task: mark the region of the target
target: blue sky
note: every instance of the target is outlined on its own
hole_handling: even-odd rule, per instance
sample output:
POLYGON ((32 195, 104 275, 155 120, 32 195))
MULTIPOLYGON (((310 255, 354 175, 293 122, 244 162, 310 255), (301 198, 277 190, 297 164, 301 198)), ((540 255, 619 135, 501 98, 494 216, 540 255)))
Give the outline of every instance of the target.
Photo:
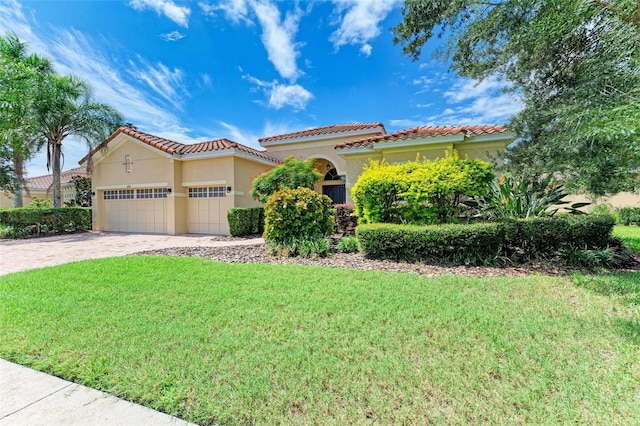
MULTIPOLYGON (((438 39, 427 45, 421 59, 415 62, 402 54, 401 47, 393 45, 390 29, 401 21, 401 0, 276 1, 272 0, 248 0, 181 2, 169 0, 91 1, 32 1, 0 0, 0 35, 12 31, 29 44, 30 49, 51 59, 59 73, 76 75, 93 85, 96 100, 112 105, 141 130, 186 143, 225 137, 255 147, 259 137, 339 123, 382 121, 389 132, 422 125, 501 124, 522 107, 517 98, 500 92, 504 84, 498 77, 479 82, 459 77, 448 71, 448 65, 433 59, 430 53, 442 43, 438 39)), ((88 150, 77 141, 65 141, 65 169, 72 168, 88 150)), ((28 176, 46 174, 46 156, 42 152, 28 166, 28 176)))

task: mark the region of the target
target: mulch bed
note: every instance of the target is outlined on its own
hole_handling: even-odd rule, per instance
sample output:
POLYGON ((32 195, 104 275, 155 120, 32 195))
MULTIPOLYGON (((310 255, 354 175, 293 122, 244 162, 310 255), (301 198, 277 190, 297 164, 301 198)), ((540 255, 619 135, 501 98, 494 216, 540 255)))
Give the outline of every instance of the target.
MULTIPOLYGON (((389 260, 382 260, 370 259, 359 253, 333 253, 329 257, 312 259, 275 257, 268 253, 265 244, 258 245, 219 247, 187 247, 153 250, 136 253, 138 255, 186 256, 205 258, 231 263, 297 264, 341 268, 346 268, 400 272, 406 272, 431 277, 443 275, 452 275, 478 277, 514 276, 528 276, 532 274, 540 274, 556 276, 561 275, 567 275, 578 272, 585 273, 594 272, 584 269, 546 263, 540 263, 511 266, 496 267, 439 265, 416 263, 397 262, 389 260)), ((634 266, 617 271, 640 271, 640 260, 637 256, 634 266)), ((216 241, 231 241, 244 239, 233 237, 215 237, 216 241)))

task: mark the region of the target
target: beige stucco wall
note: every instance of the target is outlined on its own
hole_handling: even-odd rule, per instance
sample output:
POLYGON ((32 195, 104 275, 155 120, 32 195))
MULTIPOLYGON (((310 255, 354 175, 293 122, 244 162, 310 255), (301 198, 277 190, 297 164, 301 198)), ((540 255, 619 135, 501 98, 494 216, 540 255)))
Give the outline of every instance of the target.
POLYGON ((593 203, 590 205, 585 207, 583 210, 590 211, 598 204, 606 204, 613 209, 617 209, 623 207, 640 207, 640 194, 627 192, 622 192, 617 194, 603 197, 599 197, 589 196, 585 194, 571 194, 564 198, 572 203, 585 202, 593 203))
POLYGON ((232 193, 234 194, 234 207, 243 207, 245 208, 261 206, 262 204, 251 197, 252 181, 255 177, 271 168, 272 166, 255 162, 242 158, 236 157, 234 164, 234 180, 232 193))
POLYGON ((131 185, 155 183, 168 183, 172 172, 167 166, 168 162, 168 156, 161 152, 134 140, 125 135, 119 135, 114 141, 112 146, 95 161, 92 179, 94 187, 108 186, 115 187, 122 185, 131 185), (125 160, 125 155, 129 155, 133 163, 130 173, 127 173, 123 164, 125 160))

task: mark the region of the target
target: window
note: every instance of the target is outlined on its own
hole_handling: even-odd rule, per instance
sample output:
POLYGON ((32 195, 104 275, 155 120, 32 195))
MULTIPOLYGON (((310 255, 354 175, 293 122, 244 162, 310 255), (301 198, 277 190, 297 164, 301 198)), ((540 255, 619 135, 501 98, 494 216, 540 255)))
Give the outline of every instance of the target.
POLYGON ((324 181, 332 181, 345 180, 345 176, 340 176, 335 168, 331 168, 326 174, 324 178, 324 181))
POLYGON ((215 187, 203 187, 189 188, 188 193, 188 198, 217 198, 226 197, 226 187, 222 186, 217 186, 215 187))
POLYGON ((153 198, 153 190, 151 189, 138 189, 136 192, 136 198, 140 199, 144 199, 153 198))
POLYGON ((167 198, 168 191, 167 188, 154 188, 153 191, 153 197, 156 198, 167 198))
POLYGON ((106 200, 113 200, 118 199, 118 191, 114 190, 105 190, 103 193, 103 199, 106 200))
POLYGON ((219 187, 209 187, 209 197, 215 198, 224 197, 226 196, 226 188, 221 186, 217 186, 219 187))
POLYGON ((127 190, 119 190, 118 193, 118 199, 133 199, 134 197, 134 190, 130 189, 125 189, 127 190))
POLYGON ((189 188, 188 197, 191 198, 206 198, 207 196, 207 188, 205 187, 200 187, 196 188, 189 188))

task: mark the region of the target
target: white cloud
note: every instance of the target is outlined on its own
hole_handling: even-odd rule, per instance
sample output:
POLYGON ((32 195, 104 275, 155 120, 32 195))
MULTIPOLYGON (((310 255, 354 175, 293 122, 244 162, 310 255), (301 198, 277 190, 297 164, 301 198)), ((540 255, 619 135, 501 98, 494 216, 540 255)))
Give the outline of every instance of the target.
POLYGON ((185 37, 186 36, 178 31, 173 31, 165 34, 161 34, 160 37, 166 41, 177 41, 185 37))
POLYGON ((360 52, 366 56, 370 56, 372 52, 372 47, 370 44, 366 43, 367 44, 363 44, 360 49, 360 52))
POLYGON ((505 123, 523 108, 522 100, 517 94, 509 92, 504 93, 504 89, 509 87, 505 81, 497 76, 493 76, 481 81, 470 79, 459 79, 452 85, 450 90, 444 91, 444 96, 451 105, 439 115, 433 118, 447 119, 452 124, 498 124, 505 123))
POLYGON ((297 110, 301 110, 305 109, 306 105, 313 97, 311 93, 301 86, 297 84, 290 85, 276 84, 271 91, 269 101, 269 105, 277 109, 279 109, 285 106, 290 106, 297 110))
POLYGON ((221 11, 226 18, 236 24, 242 22, 248 25, 253 25, 252 17, 256 16, 262 30, 261 40, 271 62, 281 77, 287 79, 292 83, 302 74, 297 65, 297 59, 299 55, 298 48, 301 44, 295 42, 295 37, 298 31, 300 19, 305 12, 300 9, 296 3, 294 9, 287 12, 283 19, 278 6, 286 3, 274 3, 269 0, 228 0, 215 3, 202 1, 197 4, 205 15, 214 16, 221 11))
POLYGON ((276 109, 280 109, 286 106, 291 107, 296 110, 304 110, 308 102, 314 98, 313 94, 298 84, 293 84, 289 85, 280 83, 276 81, 271 82, 263 81, 254 77, 246 74, 243 78, 251 82, 255 86, 253 91, 261 90, 269 97, 268 106, 276 109))
POLYGON ((136 10, 141 11, 147 9, 154 10, 157 14, 161 14, 175 22, 175 23, 184 27, 188 27, 188 21, 191 10, 185 6, 179 6, 170 0, 130 0, 129 5, 136 10))
POLYGON ((384 20, 396 4, 398 4, 398 0, 334 0, 335 9, 334 13, 340 15, 346 11, 339 21, 341 26, 330 35, 330 40, 336 49, 348 44, 353 45, 361 45, 360 52, 368 56, 371 54, 372 48, 369 42, 378 36, 381 31, 379 24, 384 20))
POLYGON ((138 57, 138 60, 142 63, 142 67, 138 67, 133 61, 129 61, 130 67, 130 74, 139 81, 146 83, 154 92, 177 108, 180 108, 182 104, 182 99, 178 91, 182 91, 182 82, 183 74, 182 70, 176 68, 172 70, 160 62, 156 64, 151 64, 138 57))
MULTIPOLYGON (((162 103, 154 100, 144 88, 134 84, 128 75, 120 73, 114 65, 118 58, 106 56, 115 49, 106 41, 88 37, 74 29, 53 30, 49 33, 44 33, 41 28, 32 25, 23 12, 21 5, 14 1, 0 2, 0 33, 15 32, 21 40, 27 42, 30 51, 50 58, 59 74, 75 74, 93 87, 96 100, 109 104, 121 112, 126 120, 131 122, 143 131, 151 131, 159 135, 186 143, 193 139, 187 134, 192 130, 180 125, 180 120, 171 110, 163 108, 162 103), (158 129, 162 129, 162 133, 158 133, 158 129)), ((142 66, 134 64, 134 75, 136 69, 149 80, 149 87, 155 86, 154 92, 160 94, 157 90, 166 90, 176 94, 183 90, 179 83, 182 71, 165 68, 153 73, 150 65, 144 64, 142 66)), ((87 153, 85 145, 70 143, 65 150, 66 162, 65 167, 74 167, 77 161, 87 153)), ((41 154, 29 164, 29 175, 46 174, 46 155, 41 154)))
POLYGON ((225 17, 236 24, 243 22, 251 26, 253 23, 249 17, 249 10, 247 0, 223 0, 216 4, 205 2, 199 2, 198 5, 204 14, 210 16, 215 16, 217 11, 222 11, 225 17))
POLYGON ((253 147, 259 150, 260 146, 258 143, 259 136, 255 134, 250 131, 244 130, 239 129, 238 127, 223 121, 219 121, 220 126, 222 126, 222 130, 217 133, 230 140, 241 143, 245 145, 253 147))
POLYGON ((294 37, 298 30, 298 26, 302 13, 298 8, 291 12, 287 12, 284 20, 281 20, 280 12, 277 6, 267 1, 252 1, 251 5, 261 25, 263 31, 261 39, 271 61, 280 75, 284 78, 288 79, 293 82, 300 74, 296 63, 296 59, 299 54, 294 43, 294 37))

